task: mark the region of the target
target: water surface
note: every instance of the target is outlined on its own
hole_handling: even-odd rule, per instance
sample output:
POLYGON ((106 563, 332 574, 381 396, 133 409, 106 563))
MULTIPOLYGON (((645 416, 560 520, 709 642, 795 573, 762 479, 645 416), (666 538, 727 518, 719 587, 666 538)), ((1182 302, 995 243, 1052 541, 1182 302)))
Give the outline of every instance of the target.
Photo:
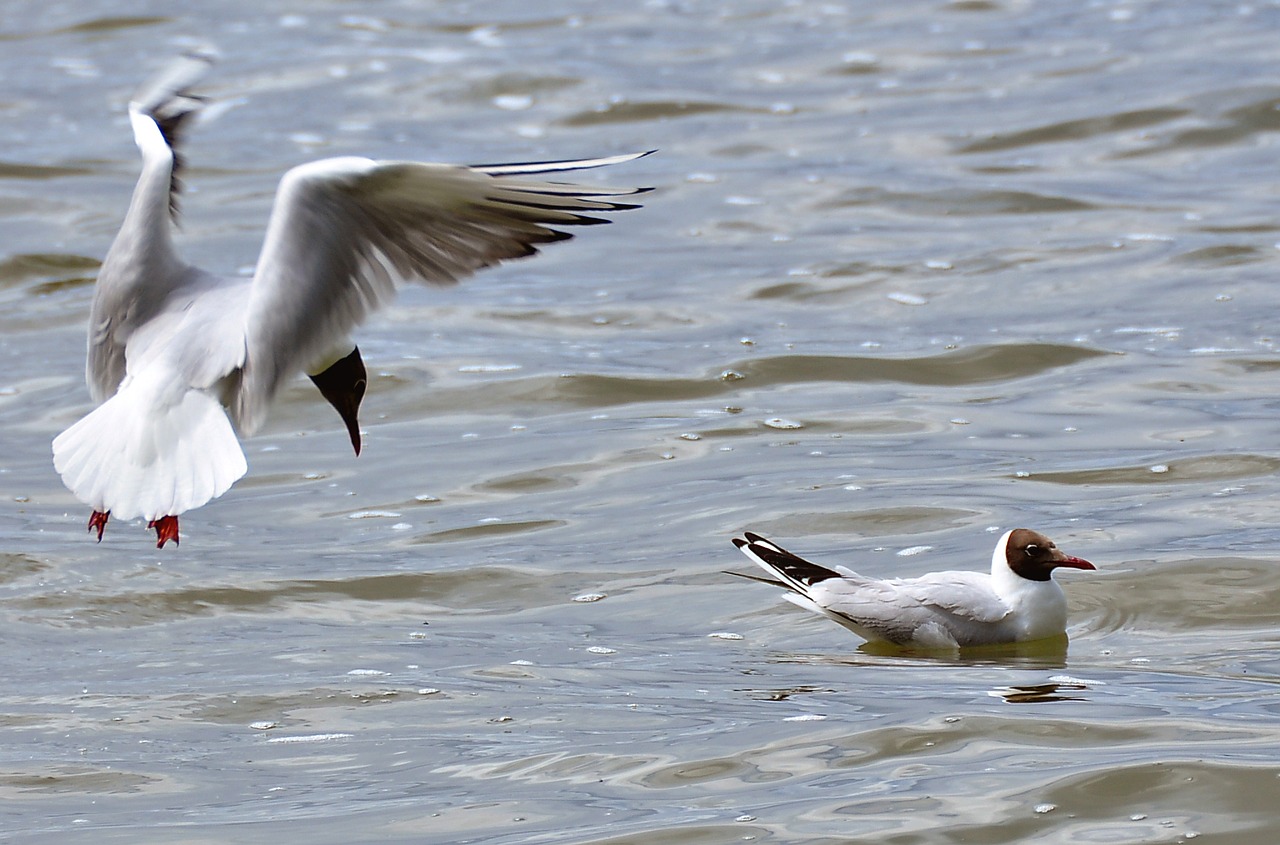
POLYGON ((1280 764, 1277 390, 1280 378, 1274 331, 1279 10, 1272 4, 932 2, 878 3, 222 3, 215 9, 18 0, 0 25, 0 391, 0 631, 6 687, 0 694, 0 828, 8 842, 404 842, 579 843, 880 842, 1276 842, 1280 764), (224 55, 206 90, 224 108, 192 135, 181 247, 194 262, 230 274, 252 267, 278 174, 311 157, 347 154, 469 162, 586 156, 656 148, 661 153, 600 175, 612 185, 655 185, 643 209, 451 290, 413 289, 358 336, 371 373, 362 456, 305 381, 287 388, 265 431, 246 443, 251 472, 222 499, 183 517, 183 546, 158 552, 142 524, 113 524, 99 546, 50 466, 49 440, 91 406, 82 380, 84 327, 96 267, 117 227, 138 166, 123 109, 131 88, 173 53, 208 40, 224 55), (944 656, 875 647, 721 570, 748 566, 727 541, 744 528, 768 534, 799 553, 884 576, 985 566, 1000 531, 1035 526, 1101 571, 1069 574, 1071 641, 944 656))

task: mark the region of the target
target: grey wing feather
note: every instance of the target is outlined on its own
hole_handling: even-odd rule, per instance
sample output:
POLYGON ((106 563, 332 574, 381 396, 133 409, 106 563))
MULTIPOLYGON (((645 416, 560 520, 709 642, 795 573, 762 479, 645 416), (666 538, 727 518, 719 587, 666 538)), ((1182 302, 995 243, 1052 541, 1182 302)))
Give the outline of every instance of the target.
POLYGON ((571 162, 470 167, 406 162, 380 162, 359 158, 327 159, 292 169, 282 179, 248 301, 246 366, 234 410, 240 428, 251 433, 262 419, 266 407, 283 380, 312 365, 373 311, 389 302, 401 281, 451 284, 487 266, 536 253, 537 246, 571 237, 556 227, 608 221, 589 215, 635 207, 600 198, 638 194, 647 189, 593 188, 529 180, 526 176, 599 166, 640 158, 640 154, 571 162))
POLYGON ((882 581, 856 576, 823 582, 814 589, 812 598, 833 618, 861 633, 873 635, 891 642, 906 643, 928 626, 940 626, 957 634, 968 629, 970 623, 992 624, 1009 616, 1010 608, 994 594, 982 573, 953 572, 931 574, 920 578, 882 581))
POLYGON ((963 618, 982 623, 996 623, 1008 617, 1012 609, 991 589, 989 576, 984 573, 958 571, 954 572, 940 572, 898 582, 896 586, 915 601, 963 618))
POLYGON ((865 636, 900 643, 909 642, 919 627, 932 620, 933 612, 881 581, 856 576, 822 583, 814 591, 813 600, 828 616, 865 636))

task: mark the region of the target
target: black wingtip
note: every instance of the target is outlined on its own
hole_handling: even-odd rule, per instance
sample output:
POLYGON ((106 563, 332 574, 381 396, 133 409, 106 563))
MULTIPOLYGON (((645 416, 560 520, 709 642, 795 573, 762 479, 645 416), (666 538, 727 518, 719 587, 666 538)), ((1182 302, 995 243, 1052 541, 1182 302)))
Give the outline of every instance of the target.
POLYGON ((758 575, 727 570, 722 570, 721 573, 753 581, 787 589, 795 589, 781 581, 758 575))
POLYGON ((176 220, 179 212, 178 197, 182 189, 181 173, 186 163, 179 151, 183 134, 193 118, 208 102, 204 97, 191 93, 192 88, 200 82, 216 60, 216 53, 210 48, 188 50, 173 59, 158 73, 152 76, 132 97, 130 108, 139 110, 153 119, 174 155, 170 183, 170 215, 176 220))
POLYGON ((809 561, 784 549, 761 535, 749 531, 744 533, 745 539, 734 539, 735 545, 760 561, 785 579, 786 586, 804 594, 804 588, 829 579, 842 577, 840 573, 809 561))

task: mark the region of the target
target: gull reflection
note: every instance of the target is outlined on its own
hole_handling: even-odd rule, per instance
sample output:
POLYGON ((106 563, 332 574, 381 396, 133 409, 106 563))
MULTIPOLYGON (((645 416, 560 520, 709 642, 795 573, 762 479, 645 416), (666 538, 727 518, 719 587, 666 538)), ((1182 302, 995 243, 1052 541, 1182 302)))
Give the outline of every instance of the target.
POLYGON ((989 696, 1001 698, 1012 704, 1038 703, 1058 701, 1084 701, 1089 699, 1085 696, 1071 693, 1077 693, 1090 689, 1087 684, 1080 682, 1056 682, 1052 681, 1043 684, 1019 685, 999 687, 988 692, 989 696))

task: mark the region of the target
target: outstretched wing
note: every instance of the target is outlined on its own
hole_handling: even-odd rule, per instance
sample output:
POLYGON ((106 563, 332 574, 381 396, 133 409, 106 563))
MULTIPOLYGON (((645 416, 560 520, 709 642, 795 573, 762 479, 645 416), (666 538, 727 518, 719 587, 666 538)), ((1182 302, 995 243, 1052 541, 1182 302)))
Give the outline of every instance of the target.
POLYGON ((193 51, 181 55, 141 86, 131 99, 130 109, 154 119, 166 143, 173 152, 173 161, 170 182, 170 210, 173 217, 177 215, 177 197, 181 188, 180 173, 185 163, 180 151, 180 142, 190 120, 206 106, 205 98, 193 94, 191 89, 204 78, 214 61, 214 56, 208 52, 193 51))
POLYGON ((170 243, 170 216, 175 214, 181 159, 176 148, 183 129, 204 103, 188 90, 206 73, 213 59, 206 54, 192 53, 180 56, 139 88, 129 105, 131 123, 142 158, 142 169, 129 211, 99 273, 90 318, 86 378, 93 398, 101 403, 114 393, 126 373, 125 348, 135 330, 154 317, 164 305, 167 294, 188 280, 189 269, 179 260, 170 243))
POLYGON ((320 361, 375 309, 387 303, 403 281, 451 284, 487 266, 536 253, 537 246, 571 237, 557 227, 609 222, 592 214, 635 208, 608 198, 637 194, 649 189, 596 188, 533 180, 536 175, 591 168, 633 160, 646 153, 587 160, 471 167, 411 162, 381 162, 355 157, 326 159, 291 169, 282 179, 254 279, 247 312, 247 361, 234 410, 241 429, 250 433, 261 423, 267 405, 284 380, 320 361))

